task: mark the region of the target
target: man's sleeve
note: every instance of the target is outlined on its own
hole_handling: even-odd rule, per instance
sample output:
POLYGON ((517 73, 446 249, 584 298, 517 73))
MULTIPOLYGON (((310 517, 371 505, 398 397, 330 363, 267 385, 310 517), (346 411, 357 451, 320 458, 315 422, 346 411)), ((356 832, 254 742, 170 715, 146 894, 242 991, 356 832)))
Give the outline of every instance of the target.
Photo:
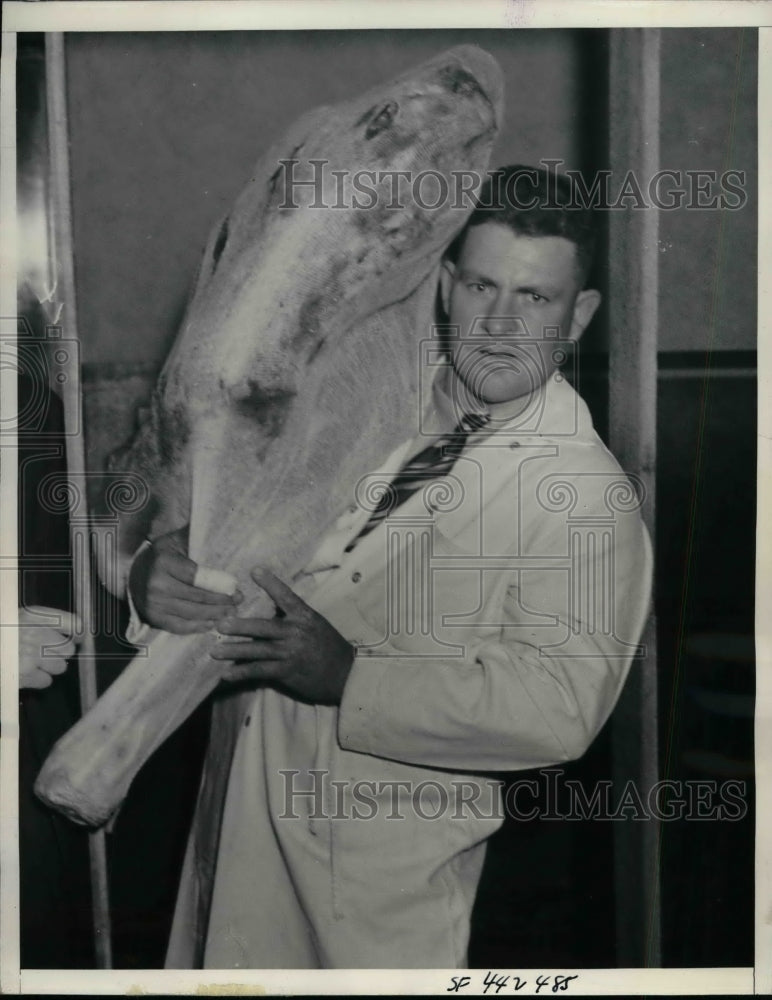
POLYGON ((637 512, 619 519, 613 549, 588 546, 573 559, 571 573, 557 574, 554 569, 539 568, 510 574, 500 628, 486 628, 460 658, 438 659, 401 655, 392 646, 387 656, 357 655, 340 707, 338 735, 343 748, 415 764, 455 770, 513 770, 544 766, 577 758, 584 753, 612 711, 632 663, 640 652, 637 646, 648 611, 652 566, 651 546, 637 512), (586 592, 593 579, 603 590, 594 597, 586 592), (584 601, 577 598, 583 582, 584 601), (614 567, 609 587, 609 565, 614 567))
POLYGON ((124 592, 129 608, 129 620, 126 630, 126 640, 134 645, 141 645, 145 643, 153 630, 150 625, 142 621, 136 608, 128 582, 129 575, 134 561, 141 552, 150 547, 151 543, 146 539, 138 548, 126 566, 124 581, 124 592))

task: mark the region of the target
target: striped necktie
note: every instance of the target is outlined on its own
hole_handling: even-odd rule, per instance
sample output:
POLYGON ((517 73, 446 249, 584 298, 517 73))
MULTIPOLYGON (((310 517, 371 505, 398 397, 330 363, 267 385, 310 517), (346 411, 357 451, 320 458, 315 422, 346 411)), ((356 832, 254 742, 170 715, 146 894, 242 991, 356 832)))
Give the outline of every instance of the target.
POLYGON ((430 481, 443 477, 449 473, 463 449, 470 434, 486 425, 490 419, 490 414, 468 413, 463 416, 454 430, 438 439, 408 461, 384 491, 377 505, 357 537, 344 550, 350 552, 359 540, 371 531, 394 510, 412 496, 418 488, 430 481))

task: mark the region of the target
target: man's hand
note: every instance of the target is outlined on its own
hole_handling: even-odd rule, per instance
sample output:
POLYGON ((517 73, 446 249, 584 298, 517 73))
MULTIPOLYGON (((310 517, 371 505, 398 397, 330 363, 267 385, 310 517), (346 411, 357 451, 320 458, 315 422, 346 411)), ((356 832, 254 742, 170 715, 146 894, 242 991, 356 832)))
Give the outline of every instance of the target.
POLYGON ((78 630, 78 621, 75 616, 63 610, 37 606, 19 607, 19 687, 41 689, 50 686, 55 675, 62 674, 66 669, 68 660, 75 654, 77 644, 72 634, 78 630), (41 624, 41 616, 54 616, 60 620, 58 625, 41 624), (45 650, 52 645, 55 649, 45 650))
POLYGON ((134 559, 129 576, 129 592, 141 619, 156 628, 179 634, 188 634, 207 631, 228 613, 233 613, 242 596, 238 591, 231 597, 193 586, 197 564, 186 556, 188 528, 184 527, 159 537, 134 559))
POLYGON ((273 619, 253 618, 229 618, 219 624, 219 630, 223 635, 210 654, 213 658, 235 662, 225 667, 222 675, 225 680, 277 681, 299 697, 314 703, 339 704, 356 651, 332 625, 312 609, 285 584, 267 570, 254 569, 252 573, 254 581, 267 592, 284 615, 273 619), (246 638, 230 640, 230 636, 246 638))

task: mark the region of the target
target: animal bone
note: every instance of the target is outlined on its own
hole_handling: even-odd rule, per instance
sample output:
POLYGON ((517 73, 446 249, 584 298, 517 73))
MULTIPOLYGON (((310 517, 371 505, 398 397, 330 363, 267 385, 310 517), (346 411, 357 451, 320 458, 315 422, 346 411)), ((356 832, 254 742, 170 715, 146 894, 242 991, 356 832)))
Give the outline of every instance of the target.
MULTIPOLYGON (((471 205, 454 197, 453 171, 484 173, 501 112, 502 84, 496 61, 479 49, 463 45, 358 98, 305 116, 262 158, 228 218, 213 230, 182 329, 161 373, 146 422, 122 458, 121 467, 144 475, 154 501, 150 526, 138 515, 124 517, 119 547, 128 554, 148 530, 153 536, 189 524, 189 554, 197 563, 232 574, 245 595, 240 614, 271 614, 265 595, 251 582, 250 568, 260 564, 287 580, 304 567, 324 533, 351 498, 357 479, 379 465, 398 442, 414 435, 421 389, 420 340, 430 336, 439 261, 445 247, 466 221, 471 205), (393 170, 414 179, 425 170, 445 178, 450 193, 435 209, 412 183, 395 188, 393 170)), ((35 783, 38 796, 79 823, 100 826, 116 811, 143 762, 218 684, 221 665, 208 655, 214 633, 185 636, 154 632, 146 657, 137 657, 92 708, 56 745, 35 783)))

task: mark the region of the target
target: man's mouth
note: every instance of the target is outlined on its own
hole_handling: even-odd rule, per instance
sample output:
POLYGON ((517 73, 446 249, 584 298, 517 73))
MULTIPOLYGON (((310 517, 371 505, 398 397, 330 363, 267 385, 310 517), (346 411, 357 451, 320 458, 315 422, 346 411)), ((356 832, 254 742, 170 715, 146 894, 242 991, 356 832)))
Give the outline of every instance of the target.
POLYGON ((517 349, 504 346, 495 346, 487 347, 477 348, 477 353, 497 358, 502 357, 522 361, 522 352, 517 349))

